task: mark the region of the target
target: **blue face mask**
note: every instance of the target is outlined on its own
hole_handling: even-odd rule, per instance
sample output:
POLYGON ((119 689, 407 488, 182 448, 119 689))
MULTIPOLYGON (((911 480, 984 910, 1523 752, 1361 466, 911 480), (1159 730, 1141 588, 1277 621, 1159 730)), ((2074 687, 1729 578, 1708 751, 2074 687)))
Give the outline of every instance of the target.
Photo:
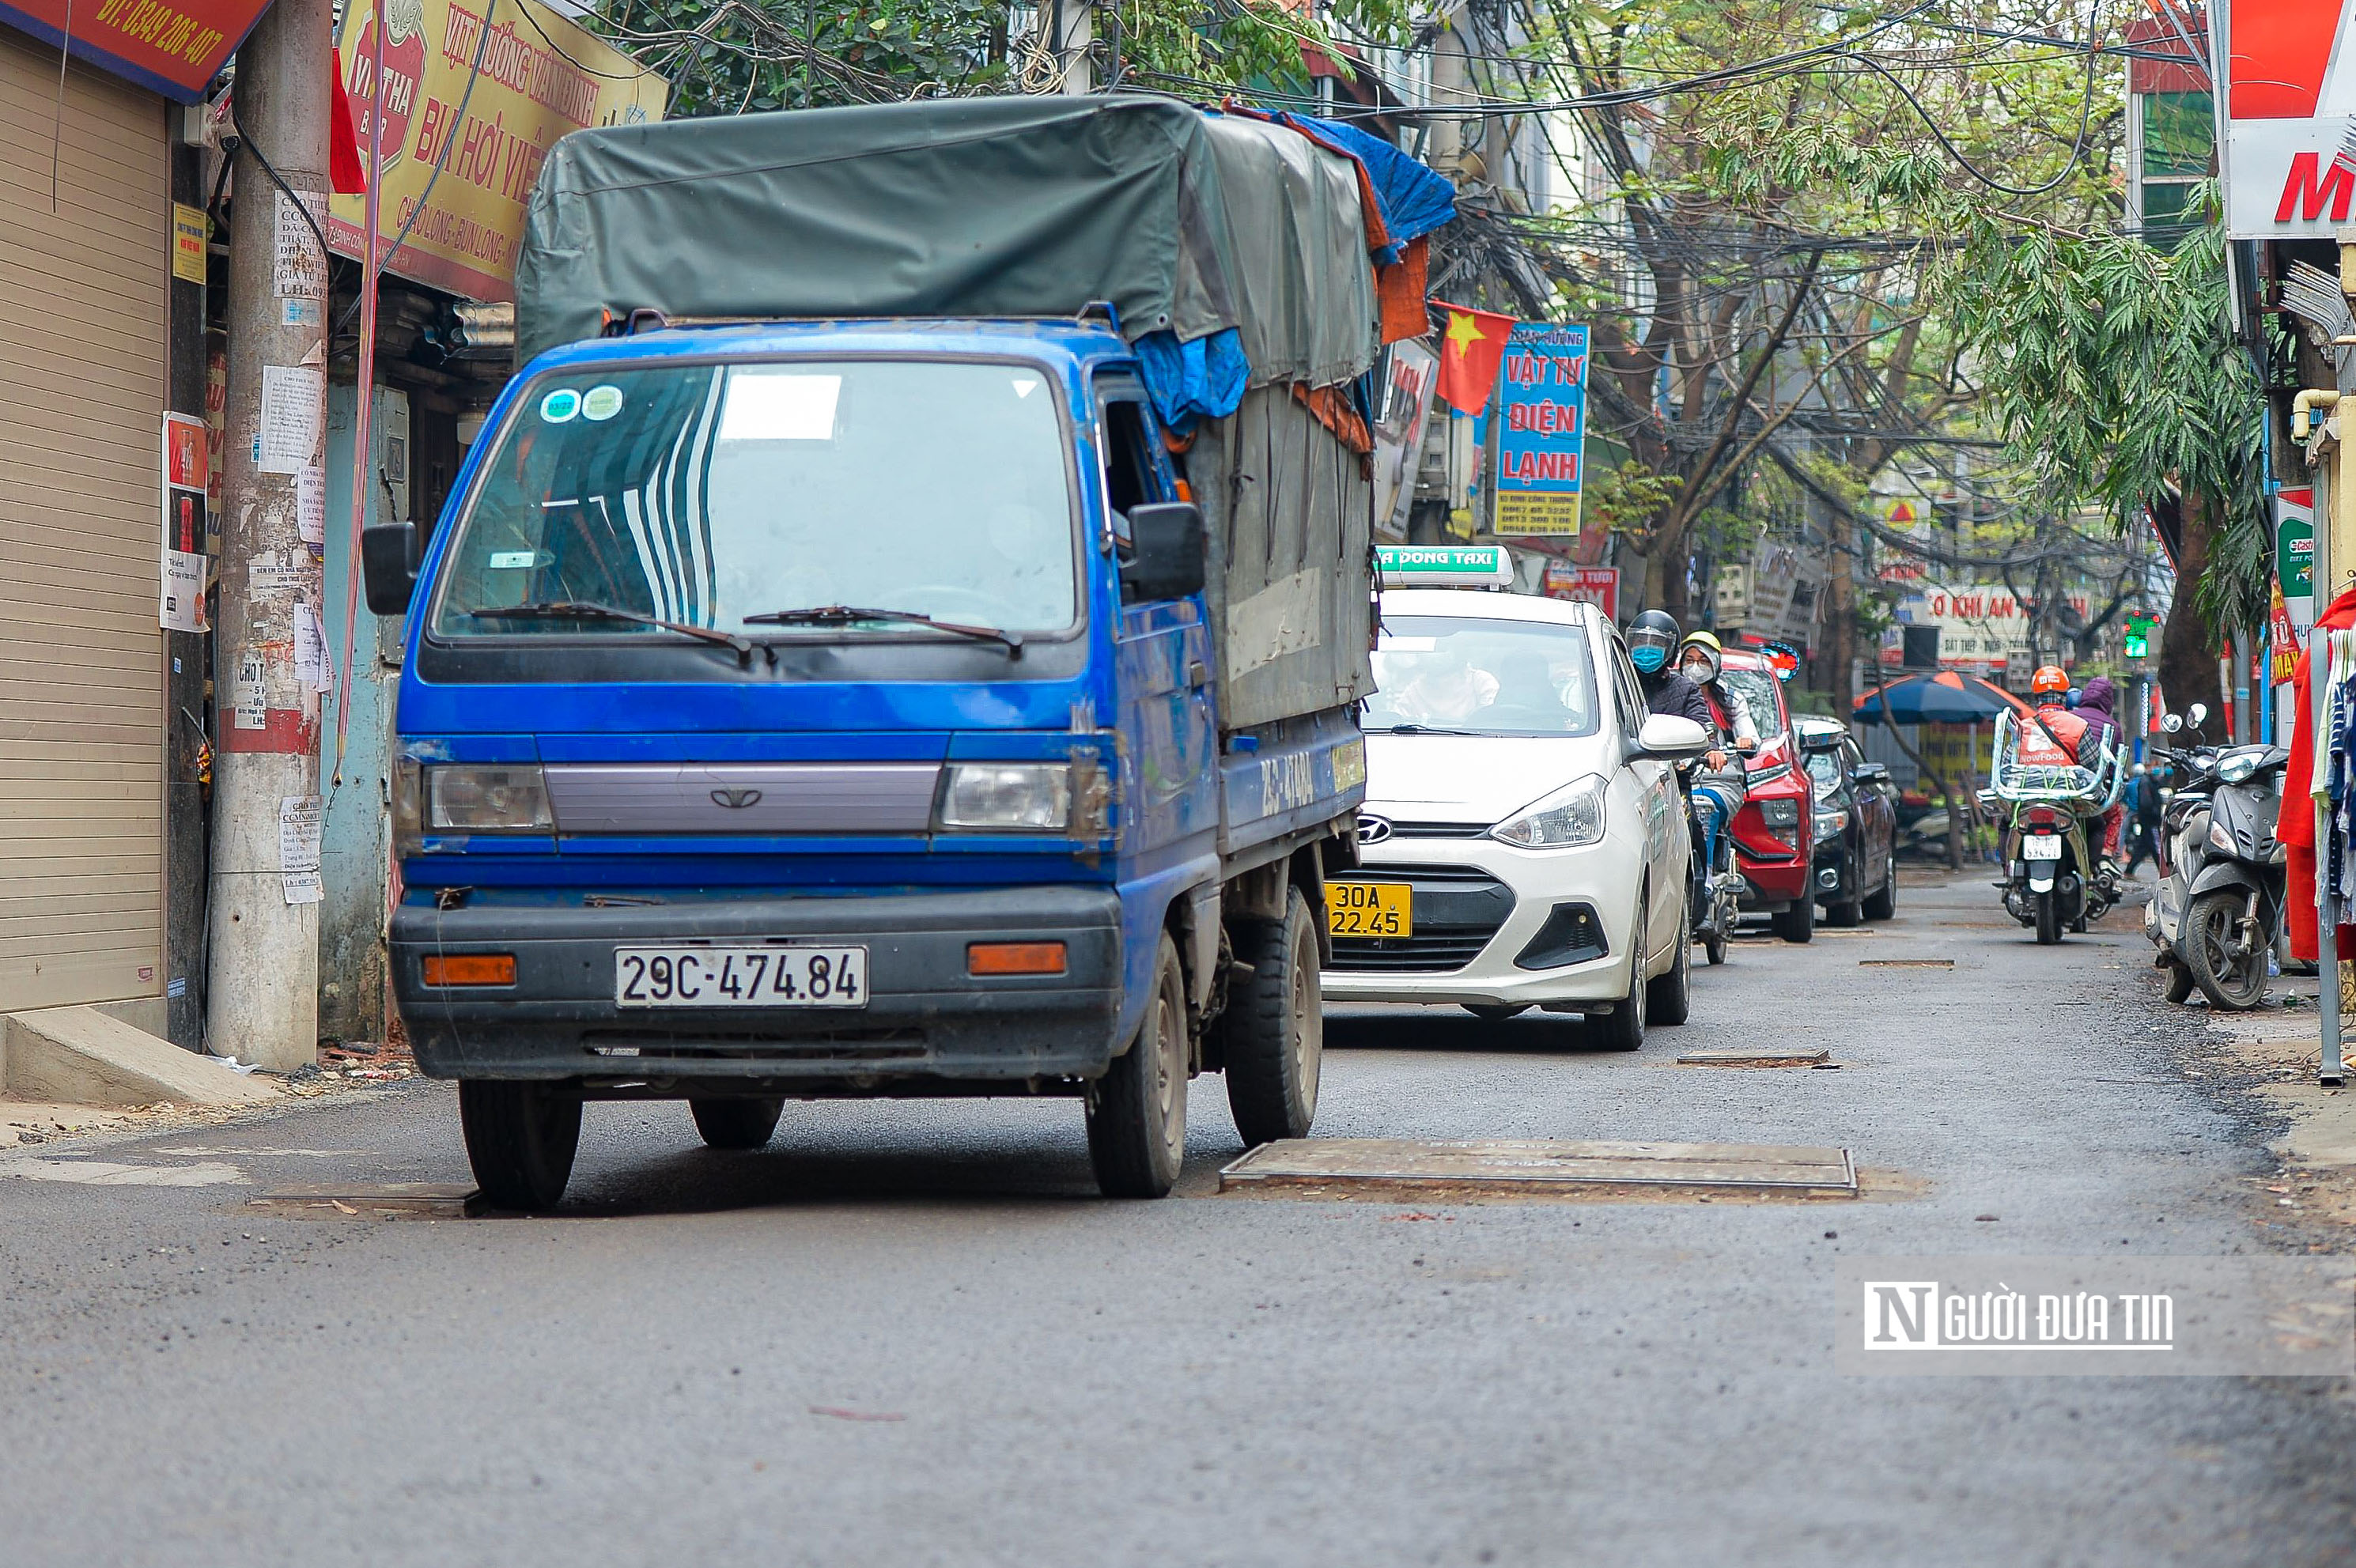
POLYGON ((1654 673, 1661 669, 1665 661, 1666 650, 1657 645, 1646 645, 1631 650, 1630 655, 1631 661, 1641 673, 1654 673))

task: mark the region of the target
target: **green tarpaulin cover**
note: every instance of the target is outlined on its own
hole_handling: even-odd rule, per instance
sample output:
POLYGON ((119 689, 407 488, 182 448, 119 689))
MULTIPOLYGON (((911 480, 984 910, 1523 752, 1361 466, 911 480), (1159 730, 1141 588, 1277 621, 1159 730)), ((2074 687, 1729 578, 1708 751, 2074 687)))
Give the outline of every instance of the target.
POLYGON ((1170 99, 1124 96, 975 99, 680 121, 575 132, 551 151, 534 193, 516 274, 519 357, 598 334, 606 315, 649 307, 680 317, 1056 315, 1108 300, 1130 338, 1168 330, 1183 342, 1237 327, 1257 386, 1284 380, 1327 386, 1364 372, 1377 348, 1377 310, 1354 165, 1280 126, 1201 112, 1170 99))

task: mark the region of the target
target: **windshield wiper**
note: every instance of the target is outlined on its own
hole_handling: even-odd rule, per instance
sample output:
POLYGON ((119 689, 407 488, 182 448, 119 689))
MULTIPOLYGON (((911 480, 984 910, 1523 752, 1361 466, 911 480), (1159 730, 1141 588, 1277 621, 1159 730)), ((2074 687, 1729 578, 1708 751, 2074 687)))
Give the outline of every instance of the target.
POLYGON ((1489 732, 1451 728, 1430 726, 1409 722, 1364 731, 1367 733, 1387 734, 1419 734, 1458 736, 1479 736, 1489 732))
POLYGON ((1011 656, 1020 658, 1023 645, 1020 635, 988 626, 941 621, 922 613, 901 610, 854 607, 840 604, 769 612, 743 616, 746 624, 808 625, 845 625, 862 621, 873 621, 916 624, 977 639, 999 642, 1009 649, 1011 656))
POLYGON ((742 667, 749 667, 756 644, 740 635, 665 619, 593 602, 576 601, 547 601, 470 611, 471 617, 484 619, 575 619, 616 621, 655 627, 733 649, 742 667))

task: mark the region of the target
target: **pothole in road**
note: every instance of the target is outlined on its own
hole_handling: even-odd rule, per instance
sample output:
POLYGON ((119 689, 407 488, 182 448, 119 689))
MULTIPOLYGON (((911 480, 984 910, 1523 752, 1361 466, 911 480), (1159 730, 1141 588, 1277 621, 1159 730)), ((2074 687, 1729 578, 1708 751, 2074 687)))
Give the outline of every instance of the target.
POLYGON ((1841 1065, 1830 1060, 1828 1048, 1729 1048, 1696 1050, 1680 1054, 1675 1059, 1679 1065, 1753 1068, 1808 1068, 1837 1069, 1841 1065))

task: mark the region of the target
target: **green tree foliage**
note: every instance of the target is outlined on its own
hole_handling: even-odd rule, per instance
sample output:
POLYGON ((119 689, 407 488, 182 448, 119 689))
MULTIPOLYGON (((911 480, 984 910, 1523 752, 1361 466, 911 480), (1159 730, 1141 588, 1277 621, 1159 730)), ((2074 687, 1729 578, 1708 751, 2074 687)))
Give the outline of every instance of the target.
MULTIPOLYGON (((600 0, 587 22, 636 58, 673 80, 673 118, 974 94, 1059 91, 1065 66, 1048 45, 1054 7, 1022 8, 976 0, 868 0, 853 5, 811 0, 600 0)), ((1335 28, 1376 42, 1403 42, 1408 20, 1404 0, 1344 0, 1318 15, 1306 15, 1275 0, 1225 0, 1212 5, 1135 0, 1095 7, 1095 78, 1204 97, 1258 88, 1290 95, 1306 87, 1301 48, 1331 45, 1335 28)))

